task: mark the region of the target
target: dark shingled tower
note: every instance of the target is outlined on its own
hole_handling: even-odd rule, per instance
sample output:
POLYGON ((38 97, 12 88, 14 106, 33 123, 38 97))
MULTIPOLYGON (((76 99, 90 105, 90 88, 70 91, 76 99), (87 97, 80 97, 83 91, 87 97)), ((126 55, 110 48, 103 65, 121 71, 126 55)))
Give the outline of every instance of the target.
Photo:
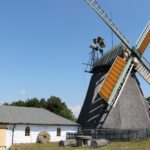
POLYGON ((135 130, 146 129, 150 128, 150 120, 148 111, 149 107, 144 98, 138 79, 137 79, 134 71, 132 71, 127 81, 119 99, 115 107, 112 107, 112 108, 108 110, 108 105, 101 97, 98 92, 101 85, 106 75, 112 64, 117 56, 123 57, 123 51, 127 48, 122 44, 120 44, 104 54, 94 65, 93 69, 92 70, 93 75, 92 75, 87 94, 78 119, 78 123, 80 124, 83 129, 108 129, 112 130, 116 129, 123 130, 135 130))

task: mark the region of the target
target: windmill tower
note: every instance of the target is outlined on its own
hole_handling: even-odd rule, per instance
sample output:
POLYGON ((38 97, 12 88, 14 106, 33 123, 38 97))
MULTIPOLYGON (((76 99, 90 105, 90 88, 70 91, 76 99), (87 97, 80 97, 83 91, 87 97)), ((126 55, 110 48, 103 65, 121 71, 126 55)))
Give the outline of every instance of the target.
POLYGON ((89 86, 86 97, 79 116, 78 122, 83 129, 105 129, 111 131, 118 130, 123 133, 125 130, 136 131, 143 131, 143 134, 146 134, 147 129, 150 129, 150 120, 148 111, 149 107, 145 100, 138 80, 136 77, 135 72, 138 72, 150 85, 150 65, 142 56, 147 47, 150 42, 150 21, 147 25, 135 46, 133 48, 129 43, 129 42, 114 24, 110 18, 106 14, 99 4, 94 0, 85 0, 96 12, 110 28, 119 38, 123 43, 119 45, 110 50, 106 53, 98 60, 94 64, 91 73, 93 73, 89 86))

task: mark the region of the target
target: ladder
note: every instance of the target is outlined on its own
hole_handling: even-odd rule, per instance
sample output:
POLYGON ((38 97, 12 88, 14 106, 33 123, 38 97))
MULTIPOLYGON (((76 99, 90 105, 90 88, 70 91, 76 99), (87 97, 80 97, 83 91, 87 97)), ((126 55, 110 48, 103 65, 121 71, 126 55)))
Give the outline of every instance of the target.
POLYGON ((116 34, 127 47, 127 48, 132 49, 132 48, 129 43, 129 42, 125 37, 120 31, 114 24, 111 19, 105 12, 102 8, 96 1, 97 0, 85 0, 96 12, 104 21, 116 34))
POLYGON ((148 68, 145 68, 139 61, 136 68, 135 67, 136 70, 144 79, 145 80, 150 84, 150 72, 146 69, 148 68))

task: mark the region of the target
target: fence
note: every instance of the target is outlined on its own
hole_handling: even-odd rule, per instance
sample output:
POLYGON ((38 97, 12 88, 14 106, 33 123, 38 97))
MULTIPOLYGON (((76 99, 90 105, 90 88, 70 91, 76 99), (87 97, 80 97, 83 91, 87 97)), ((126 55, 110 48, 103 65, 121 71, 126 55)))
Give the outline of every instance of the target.
POLYGON ((75 136, 83 135, 92 136, 93 139, 107 139, 111 141, 133 141, 146 139, 150 138, 150 129, 146 129, 134 130, 118 130, 120 129, 116 130, 104 129, 99 130, 95 129, 97 130, 87 130, 79 131, 77 134, 67 133, 67 139, 74 139, 77 137, 75 136))

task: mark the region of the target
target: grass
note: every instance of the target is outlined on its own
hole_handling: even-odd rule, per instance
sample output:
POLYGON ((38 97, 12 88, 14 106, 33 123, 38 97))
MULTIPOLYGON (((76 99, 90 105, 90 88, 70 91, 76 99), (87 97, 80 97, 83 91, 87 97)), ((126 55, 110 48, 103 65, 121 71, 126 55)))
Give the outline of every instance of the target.
POLYGON ((60 147, 59 148, 58 143, 39 144, 38 143, 34 144, 22 144, 14 145, 14 146, 13 150, 150 150, 150 139, 147 140, 131 142, 112 142, 108 145, 103 147, 98 148, 84 147, 60 147))

